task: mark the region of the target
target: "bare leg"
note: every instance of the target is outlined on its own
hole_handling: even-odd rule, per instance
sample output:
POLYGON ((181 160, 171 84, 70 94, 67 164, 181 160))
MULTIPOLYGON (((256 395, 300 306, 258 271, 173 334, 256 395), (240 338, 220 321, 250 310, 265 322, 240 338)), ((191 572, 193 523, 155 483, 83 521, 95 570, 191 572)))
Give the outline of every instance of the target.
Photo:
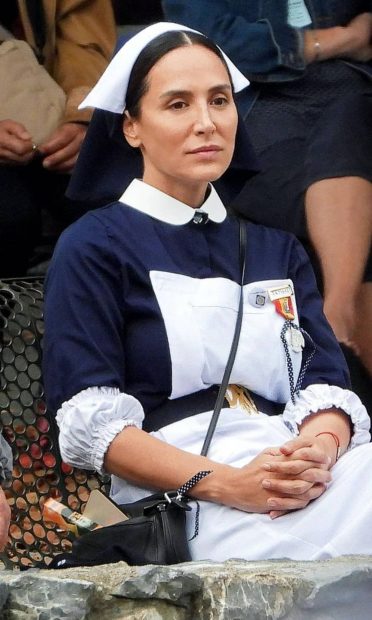
POLYGON ((361 286, 359 296, 357 302, 356 322, 355 341, 358 351, 359 349, 360 358, 366 368, 372 377, 372 282, 366 282, 361 286))
MULTIPOLYGON (((354 340, 358 311, 358 298, 366 262, 371 245, 372 227, 372 183, 359 177, 343 177, 322 180, 311 185, 306 192, 305 204, 309 236, 320 260, 324 285, 324 311, 339 341, 357 348, 354 340)), ((366 323, 364 331, 366 332, 372 328, 366 323)))

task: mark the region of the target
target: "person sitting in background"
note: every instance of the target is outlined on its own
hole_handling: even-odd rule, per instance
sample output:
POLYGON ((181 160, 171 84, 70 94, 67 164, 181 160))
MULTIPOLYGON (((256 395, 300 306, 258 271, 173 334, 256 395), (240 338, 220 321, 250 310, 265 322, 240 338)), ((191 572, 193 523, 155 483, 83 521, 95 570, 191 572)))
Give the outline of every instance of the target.
MULTIPOLYGON (((325 317, 308 256, 292 234, 244 221, 246 236, 242 326, 228 391, 207 457, 200 454, 233 339, 242 275, 239 258, 239 221, 229 216, 213 183, 244 165, 255 168, 245 127, 239 120, 234 96, 248 85, 248 81, 210 39, 181 25, 162 23, 143 29, 123 46, 83 104, 105 110, 111 121, 105 147, 92 122, 74 174, 77 189, 82 168, 91 179, 89 189, 96 199, 108 159, 114 170, 111 178, 122 192, 117 201, 87 213, 61 234, 46 278, 43 368, 48 406, 57 416, 62 460, 75 466, 112 474, 111 496, 119 505, 140 499, 151 491, 176 489, 192 478, 188 494, 200 503, 199 535, 193 538, 195 510, 186 516, 192 558, 221 561, 231 557, 253 560, 268 558, 319 559, 348 553, 372 553, 370 470, 372 465, 368 415, 359 398, 350 390, 346 363, 325 317), (111 158, 110 149, 120 148, 122 157, 111 158)), ((84 174, 80 181, 87 188, 84 174)))
MULTIPOLYGON (((11 511, 4 493, 4 492, 0 486, 0 551, 3 550, 7 542, 9 525, 10 523, 11 511)), ((10 447, 1 434, 0 437, 0 482, 4 482, 10 478, 12 473, 12 453, 10 447)))
POLYGON ((261 172, 250 180, 232 205, 235 210, 254 221, 293 232, 307 245, 323 289, 325 313, 354 371, 352 375, 353 385, 372 407, 372 265, 370 253, 372 226, 372 17, 370 0, 285 0, 281 3, 276 0, 240 2, 236 0, 162 0, 166 18, 200 30, 219 44, 249 79, 253 87, 241 104, 252 142, 260 162, 261 172), (361 366, 354 354, 359 355, 366 367, 361 366))
MULTIPOLYGON (((30 255, 40 233, 40 214, 44 208, 60 219, 63 226, 75 219, 81 214, 81 207, 67 200, 64 196, 69 177, 75 163, 91 117, 91 110, 78 110, 78 106, 104 70, 113 51, 116 39, 116 31, 111 4, 105 0, 78 0, 74 2, 67 0, 8 0, 0 5, 0 23, 3 28, 0 41, 5 38, 4 33, 27 41, 44 67, 66 94, 65 111, 57 128, 39 144, 35 144, 33 137, 23 123, 4 115, 0 106, 0 183, 1 187, 0 206, 0 277, 25 276, 30 255)), ((30 92, 30 106, 33 96, 30 92)))

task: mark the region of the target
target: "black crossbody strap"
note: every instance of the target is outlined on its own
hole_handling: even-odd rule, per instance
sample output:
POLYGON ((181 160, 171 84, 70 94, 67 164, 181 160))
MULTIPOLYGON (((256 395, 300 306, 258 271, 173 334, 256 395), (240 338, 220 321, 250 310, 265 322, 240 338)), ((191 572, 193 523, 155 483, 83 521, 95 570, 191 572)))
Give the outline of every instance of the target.
POLYGON ((226 391, 229 381, 231 372, 234 362, 239 341, 243 315, 243 290, 245 271, 246 247, 246 224, 239 219, 239 252, 241 279, 239 305, 234 334, 229 356, 217 397, 214 409, 201 452, 201 456, 206 456, 208 452, 210 445, 217 423, 224 400, 226 391))

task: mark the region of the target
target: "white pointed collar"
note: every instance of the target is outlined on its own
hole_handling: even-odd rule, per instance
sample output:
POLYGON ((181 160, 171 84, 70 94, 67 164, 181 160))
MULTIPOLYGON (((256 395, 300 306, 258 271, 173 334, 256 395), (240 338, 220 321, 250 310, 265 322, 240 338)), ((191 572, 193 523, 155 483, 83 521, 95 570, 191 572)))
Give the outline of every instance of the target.
POLYGON ((120 198, 119 201, 160 221, 174 225, 183 225, 189 223, 195 215, 196 211, 207 213, 209 219, 216 223, 220 223, 225 220, 227 214, 224 206, 221 200, 213 186, 209 185, 209 194, 207 198, 200 208, 195 209, 138 179, 134 179, 120 198))

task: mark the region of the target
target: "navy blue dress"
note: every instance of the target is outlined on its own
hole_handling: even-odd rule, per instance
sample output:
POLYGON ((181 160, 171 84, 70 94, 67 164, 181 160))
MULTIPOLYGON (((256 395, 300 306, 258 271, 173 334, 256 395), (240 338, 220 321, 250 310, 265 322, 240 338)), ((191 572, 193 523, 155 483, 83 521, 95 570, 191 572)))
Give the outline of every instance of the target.
MULTIPOLYGON (((44 373, 49 406, 56 411, 65 400, 91 386, 115 387, 138 398, 147 414, 172 393, 172 365, 166 328, 150 277, 150 272, 164 272, 199 279, 221 278, 240 283, 238 244, 238 223, 236 219, 227 219, 222 223, 209 222, 201 227, 191 222, 183 226, 176 226, 159 221, 118 202, 85 215, 62 235, 57 246, 46 284, 46 334, 44 348, 44 373)), ((302 388, 315 383, 326 383, 348 388, 348 373, 342 355, 323 314, 312 271, 305 253, 293 236, 278 230, 247 223, 247 249, 245 283, 289 279, 294 283, 300 325, 312 336, 317 350, 303 380, 302 388)), ((249 368, 246 380, 249 386, 249 368)))
MULTIPOLYGON (((62 458, 75 466, 104 471, 104 455, 112 440, 128 425, 141 427, 163 403, 178 403, 180 399, 220 384, 230 348, 240 294, 239 235, 238 220, 226 218, 223 206, 204 226, 191 221, 193 210, 183 205, 188 221, 175 223, 155 211, 163 199, 169 208, 168 213, 180 212, 169 197, 136 181, 139 194, 147 191, 147 202, 134 192, 134 204, 128 200, 129 187, 119 202, 86 214, 61 235, 47 278, 45 308, 44 373, 49 407, 57 412, 62 458)), ((286 557, 307 560, 351 553, 372 552, 369 479, 372 462, 368 415, 357 397, 348 388, 347 370, 337 343, 325 319, 308 257, 292 235, 247 222, 247 242, 242 331, 230 382, 284 406, 283 414, 270 416, 261 410, 247 410, 242 400, 223 407, 208 455, 211 461, 241 468, 269 446, 281 445, 295 435, 303 419, 313 412, 337 406, 350 415, 354 432, 349 451, 332 468, 334 482, 321 497, 307 507, 272 521, 268 515, 249 513, 201 500, 199 536, 189 544, 193 559, 225 560, 230 557, 257 559, 286 557), (278 298, 287 302, 293 318, 289 322, 309 332, 302 344, 292 340, 291 328, 282 336, 288 320, 278 309, 278 298), (292 403, 289 376, 289 365, 295 381, 303 374, 301 390, 292 403), (358 483, 359 493, 345 504, 358 483), (307 364, 313 341, 316 352, 307 364)), ((213 406, 178 421, 167 420, 152 435, 189 453, 200 453, 213 406)), ((111 497, 119 503, 134 501, 152 491, 112 475, 111 497)), ((195 512, 187 514, 188 538, 193 536, 195 512)))

